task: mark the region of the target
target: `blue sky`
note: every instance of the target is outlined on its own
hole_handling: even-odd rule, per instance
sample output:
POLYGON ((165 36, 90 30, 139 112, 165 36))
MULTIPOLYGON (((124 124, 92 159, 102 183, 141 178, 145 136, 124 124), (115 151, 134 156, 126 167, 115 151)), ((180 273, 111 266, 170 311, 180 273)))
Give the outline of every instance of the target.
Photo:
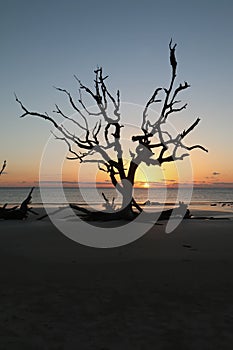
MULTIPOLYGON (((90 1, 69 0, 65 1, 15 1, 8 0, 0 3, 1 82, 0 91, 1 100, 0 109, 1 128, 0 133, 0 159, 8 159, 8 176, 2 177, 1 181, 26 181, 37 173, 40 157, 47 139, 50 135, 50 125, 32 118, 18 119, 21 112, 14 99, 14 91, 29 108, 40 111, 52 111, 54 103, 65 104, 65 100, 51 87, 54 85, 64 87, 75 93, 76 84, 72 74, 77 74, 83 82, 92 85, 93 71, 97 65, 103 66, 105 71, 109 76, 109 84, 113 91, 120 88, 123 102, 144 105, 157 86, 164 86, 169 82, 170 72, 168 57, 168 44, 171 37, 177 42, 178 82, 188 81, 191 85, 191 89, 182 95, 182 99, 189 102, 189 109, 177 119, 178 126, 188 125, 198 116, 203 120, 192 136, 193 140, 206 146, 209 150, 209 154, 195 153, 193 157, 195 176, 204 181, 215 172, 219 174, 217 180, 223 182, 233 182, 232 155, 232 145, 233 117, 232 113, 233 49, 232 41, 233 35, 233 1, 149 1, 90 1), (206 169, 200 173, 200 167, 206 169)), ((140 116, 125 115, 123 120, 133 124, 140 116)))

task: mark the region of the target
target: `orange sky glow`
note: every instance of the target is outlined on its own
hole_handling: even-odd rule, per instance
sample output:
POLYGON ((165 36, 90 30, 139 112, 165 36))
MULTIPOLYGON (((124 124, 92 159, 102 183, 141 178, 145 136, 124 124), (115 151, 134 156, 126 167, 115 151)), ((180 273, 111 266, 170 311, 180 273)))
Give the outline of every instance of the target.
MULTIPOLYGON (((191 166, 192 175, 188 170, 185 163, 179 162, 178 168, 176 163, 164 165, 162 168, 156 167, 148 167, 144 166, 139 169, 136 175, 135 182, 135 187, 139 188, 158 187, 175 187, 179 185, 183 186, 212 187, 233 187, 233 177, 231 172, 226 169, 224 173, 213 170, 211 173, 209 170, 208 161, 206 167, 203 166, 207 159, 206 155, 204 160, 200 160, 201 156, 198 162, 192 161, 191 166)), ((63 170, 62 179, 64 187, 73 187, 77 186, 82 187, 111 187, 112 185, 107 174, 99 170, 97 166, 86 164, 84 173, 78 172, 79 168, 78 162, 72 162, 66 161, 63 170)), ((39 163, 32 165, 29 169, 26 167, 16 167, 12 164, 8 165, 5 171, 0 178, 0 187, 22 187, 39 186, 39 179, 38 172, 39 163)), ((46 178, 42 180, 40 186, 57 186, 60 177, 55 174, 51 171, 46 178)))

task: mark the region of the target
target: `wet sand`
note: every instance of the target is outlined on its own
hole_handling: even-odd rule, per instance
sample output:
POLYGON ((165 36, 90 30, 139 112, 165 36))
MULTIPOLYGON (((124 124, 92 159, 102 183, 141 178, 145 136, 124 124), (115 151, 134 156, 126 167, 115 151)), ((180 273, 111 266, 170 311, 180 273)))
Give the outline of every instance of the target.
POLYGON ((122 349, 231 349, 233 339, 233 220, 224 220, 187 219, 183 221, 172 234, 164 234, 165 222, 160 225, 156 225, 140 239, 128 245, 110 249, 99 249, 86 247, 72 241, 63 235, 48 220, 36 221, 34 217, 26 222, 0 221, 0 278, 1 282, 0 297, 0 349, 16 349, 83 349, 109 350, 122 349))

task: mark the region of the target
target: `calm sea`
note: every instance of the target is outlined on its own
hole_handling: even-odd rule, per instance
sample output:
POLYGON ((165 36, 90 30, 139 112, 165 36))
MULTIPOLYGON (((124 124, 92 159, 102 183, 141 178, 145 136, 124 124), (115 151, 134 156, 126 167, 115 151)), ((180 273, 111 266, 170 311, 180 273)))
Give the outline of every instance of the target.
MULTIPOLYGON (((171 204, 179 201, 183 201, 192 205, 203 205, 208 204, 208 205, 220 202, 221 205, 232 206, 233 200, 233 188, 194 188, 191 193, 189 189, 183 188, 178 190, 174 188, 175 189, 152 188, 154 189, 134 189, 134 198, 140 203, 146 202, 148 200, 154 204, 161 203, 171 204)), ((93 188, 84 188, 80 189, 74 188, 64 188, 65 199, 61 194, 57 188, 43 188, 45 198, 42 200, 39 188, 35 188, 32 197, 32 205, 38 205, 42 203, 49 205, 59 205, 66 204, 66 200, 70 203, 82 204, 99 205, 104 203, 102 192, 103 192, 110 202, 114 196, 115 198, 115 203, 120 203, 121 199, 114 189, 108 188, 95 189, 93 188)), ((7 188, 0 188, 0 203, 1 205, 6 203, 13 204, 21 203, 26 197, 30 190, 30 188, 17 188, 9 187, 7 188)))

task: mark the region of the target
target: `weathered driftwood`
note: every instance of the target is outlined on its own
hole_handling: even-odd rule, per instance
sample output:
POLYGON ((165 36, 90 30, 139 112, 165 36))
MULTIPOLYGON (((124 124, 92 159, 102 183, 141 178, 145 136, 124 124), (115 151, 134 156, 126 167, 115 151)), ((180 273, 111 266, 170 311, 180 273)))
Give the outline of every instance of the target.
POLYGON ((7 203, 2 207, 0 209, 0 219, 9 220, 22 220, 27 218, 28 216, 28 212, 30 212, 36 215, 38 214, 30 208, 29 209, 29 205, 30 203, 32 198, 32 194, 34 187, 30 190, 30 191, 27 197, 22 203, 20 206, 21 207, 15 206, 11 208, 7 208, 7 203))
POLYGON ((77 213, 78 216, 87 221, 103 221, 122 220, 120 219, 127 220, 131 220, 137 217, 138 213, 134 212, 133 211, 131 216, 129 216, 128 208, 124 209, 117 210, 111 211, 101 211, 89 210, 80 206, 74 204, 70 204, 71 208, 80 212, 82 213, 77 213))
MULTIPOLYGON (((139 215, 139 213, 133 212, 134 217, 129 217, 127 207, 125 213, 124 213, 122 209, 109 212, 107 211, 102 211, 104 212, 99 211, 89 210, 80 206, 74 204, 70 204, 71 208, 80 212, 82 213, 77 213, 77 215, 88 221, 102 221, 119 220, 123 219, 127 220, 131 220, 135 218, 139 215)), ((184 205, 186 204, 180 202, 178 207, 172 209, 164 210, 160 214, 158 219, 159 221, 164 220, 169 220, 169 219, 173 213, 174 216, 181 216, 185 219, 189 218, 191 217, 189 209, 187 209, 187 205, 184 205)), ((144 218, 149 220, 153 220, 156 214, 152 213, 144 213, 144 218)))

